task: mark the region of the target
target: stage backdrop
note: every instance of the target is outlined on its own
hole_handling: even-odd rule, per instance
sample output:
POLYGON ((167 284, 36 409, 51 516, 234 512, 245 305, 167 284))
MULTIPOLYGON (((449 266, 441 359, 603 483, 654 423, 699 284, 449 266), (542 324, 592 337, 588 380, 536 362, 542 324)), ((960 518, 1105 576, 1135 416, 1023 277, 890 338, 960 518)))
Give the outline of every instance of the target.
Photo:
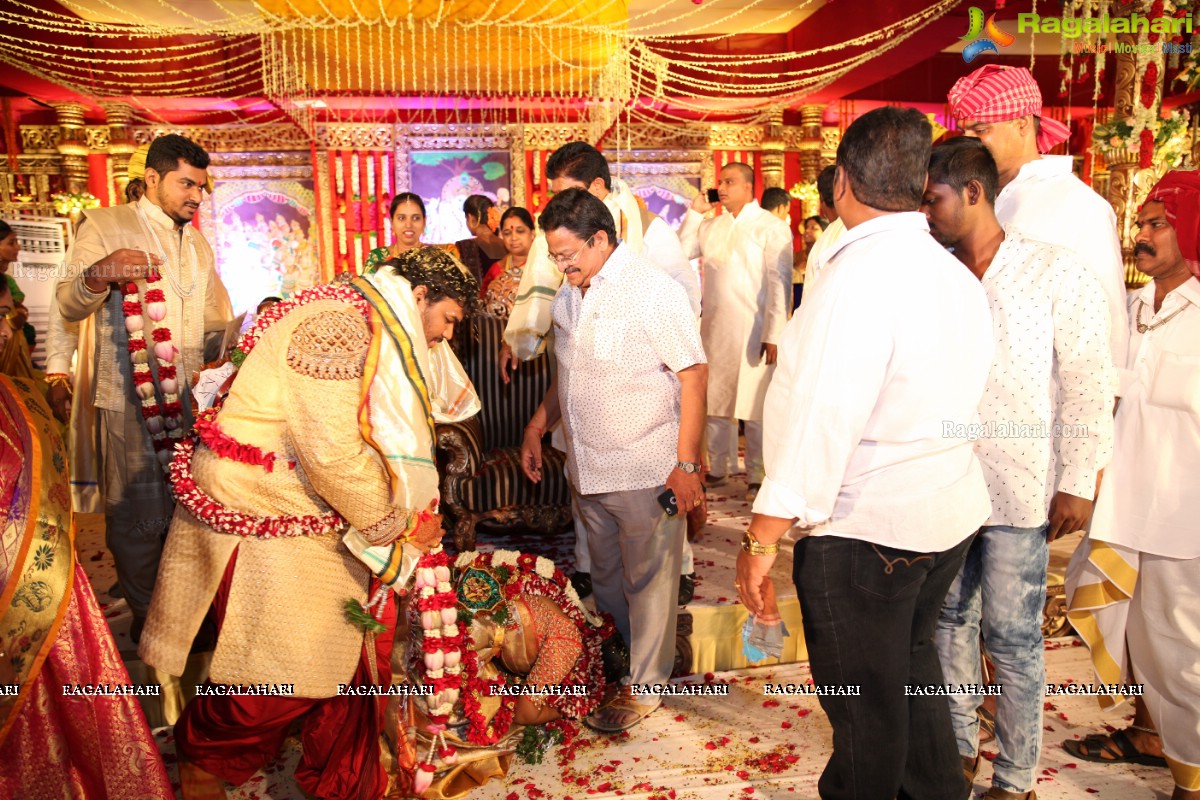
POLYGON ((264 297, 277 296, 285 299, 319 282, 320 268, 316 250, 315 204, 312 180, 280 180, 218 179, 201 221, 201 229, 215 249, 217 268, 230 295, 235 315, 253 310, 264 297))
POLYGON ((463 211, 463 203, 469 195, 479 194, 489 197, 502 211, 511 205, 511 160, 509 151, 443 151, 426 150, 411 152, 409 156, 410 190, 421 196, 426 206, 428 216, 424 241, 437 244, 454 242, 471 238, 463 211))

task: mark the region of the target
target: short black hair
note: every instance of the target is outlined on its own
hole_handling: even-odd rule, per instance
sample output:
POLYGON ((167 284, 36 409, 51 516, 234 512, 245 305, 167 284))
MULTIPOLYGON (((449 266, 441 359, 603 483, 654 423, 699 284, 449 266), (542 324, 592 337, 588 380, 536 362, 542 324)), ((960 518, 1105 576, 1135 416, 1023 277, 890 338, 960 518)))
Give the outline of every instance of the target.
POLYGON ((771 211, 781 206, 790 205, 791 197, 784 189, 777 187, 770 187, 764 190, 760 204, 764 210, 771 211))
POLYGON ((275 303, 279 303, 283 302, 283 298, 278 296, 268 296, 261 299, 258 304, 260 306, 264 303, 272 302, 275 303))
MULTIPOLYGON (((0 240, 7 238, 13 231, 12 227, 5 220, 0 220, 0 240)), ((7 283, 7 280, 0 279, 0 283, 7 283)))
POLYGON ((944 184, 952 188, 959 195, 972 179, 981 183, 988 205, 994 205, 999 188, 998 168, 992 155, 978 138, 960 136, 948 140, 932 148, 928 169, 930 183, 944 184))
POLYGON ((447 298, 457 301, 463 308, 465 317, 474 314, 478 306, 478 282, 450 253, 438 247, 428 246, 414 248, 384 262, 384 266, 390 267, 393 273, 407 279, 413 288, 423 285, 427 288, 426 302, 434 303, 447 298))
POLYGON ((533 230, 534 224, 531 214, 525 208, 518 206, 512 206, 504 211, 500 219, 500 227, 502 228, 508 219, 512 217, 516 217, 528 227, 533 230))
POLYGON ((579 181, 589 187, 596 178, 601 179, 606 190, 611 190, 611 173, 607 160, 596 148, 586 142, 577 141, 567 143, 553 152, 546 162, 545 172, 547 180, 564 177, 579 181))
POLYGON ((394 196, 391 201, 389 206, 388 215, 389 219, 394 215, 396 210, 402 203, 409 202, 418 206, 423 217, 428 217, 425 206, 421 197, 413 192, 401 192, 394 196))
POLYGON ((825 230, 830 224, 827 219, 819 215, 814 215, 804 219, 802 225, 806 226, 809 221, 816 221, 822 230, 825 230))
POLYGON ((475 194, 467 197, 463 205, 463 211, 465 215, 472 216, 477 220, 484 223, 487 223, 487 212, 495 205, 493 201, 484 195, 475 194))
POLYGON ((822 169, 818 175, 816 181, 817 190, 821 201, 825 206, 831 209, 834 208, 834 197, 833 188, 836 171, 836 165, 829 165, 822 169))
POLYGON ((161 176, 178 169, 181 160, 198 169, 207 169, 210 163, 209 154, 204 149, 188 138, 177 134, 167 134, 153 140, 148 150, 146 158, 146 169, 153 169, 161 176))
POLYGON ((744 162, 731 162, 724 165, 721 169, 721 171, 728 169, 735 169, 740 173, 743 179, 753 187, 755 182, 755 175, 752 167, 744 162))
POLYGON ((924 115, 916 109, 886 106, 869 111, 850 124, 842 138, 837 151, 837 166, 843 171, 858 201, 876 210, 888 212, 918 211, 923 197, 931 147, 932 128, 924 115))
POLYGON ((604 203, 583 189, 573 188, 554 195, 541 214, 539 220, 539 226, 546 233, 564 227, 580 239, 587 240, 600 231, 605 231, 613 247, 617 244, 617 234, 612 215, 604 203))

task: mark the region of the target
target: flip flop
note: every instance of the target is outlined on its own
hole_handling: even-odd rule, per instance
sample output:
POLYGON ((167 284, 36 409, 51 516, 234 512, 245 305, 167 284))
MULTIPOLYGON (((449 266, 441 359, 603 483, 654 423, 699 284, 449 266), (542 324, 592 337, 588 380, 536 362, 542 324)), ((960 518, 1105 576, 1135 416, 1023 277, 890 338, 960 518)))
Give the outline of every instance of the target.
POLYGON ((585 721, 588 726, 602 733, 618 733, 632 728, 661 705, 661 699, 652 704, 643 704, 634 700, 630 687, 624 685, 618 693, 588 716, 585 721), (600 715, 607 709, 628 713, 634 715, 624 723, 605 722, 600 715))
POLYGON ((1080 740, 1068 740, 1063 742, 1064 749, 1073 756, 1082 760, 1097 763, 1115 764, 1126 763, 1147 766, 1165 767, 1167 764, 1164 758, 1143 753, 1136 748, 1124 730, 1118 730, 1110 734, 1091 734, 1080 740), (1105 757, 1101 754, 1106 754, 1112 757, 1105 757))

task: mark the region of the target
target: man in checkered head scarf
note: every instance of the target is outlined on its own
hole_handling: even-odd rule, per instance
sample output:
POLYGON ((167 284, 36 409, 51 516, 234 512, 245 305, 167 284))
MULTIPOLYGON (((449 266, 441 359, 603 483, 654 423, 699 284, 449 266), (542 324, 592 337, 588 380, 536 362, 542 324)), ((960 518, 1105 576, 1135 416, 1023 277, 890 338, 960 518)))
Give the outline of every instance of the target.
POLYGON ((1047 151, 1069 138, 1069 129, 1063 123, 1043 116, 1041 92, 1029 69, 989 64, 956 81, 947 97, 954 116, 965 133, 982 139, 992 153, 1000 171, 1002 186, 1014 177, 1022 162, 1047 151))

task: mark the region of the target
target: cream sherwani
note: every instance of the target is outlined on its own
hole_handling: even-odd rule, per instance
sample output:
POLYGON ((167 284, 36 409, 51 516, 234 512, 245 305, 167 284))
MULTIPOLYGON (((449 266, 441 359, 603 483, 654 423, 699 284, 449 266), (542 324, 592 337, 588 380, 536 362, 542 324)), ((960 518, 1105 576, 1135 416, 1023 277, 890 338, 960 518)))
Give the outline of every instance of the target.
POLYGON ((113 552, 121 585, 135 618, 143 618, 148 609, 164 535, 173 509, 164 474, 159 466, 140 413, 140 404, 135 395, 120 291, 92 292, 85 286, 81 272, 114 251, 124 248, 143 250, 164 257, 163 280, 156 285, 165 291, 167 311, 164 321, 180 351, 176 358, 186 425, 191 426, 187 388, 190 377, 208 358, 218 357, 222 336, 232 315, 228 296, 217 274, 212 250, 200 232, 188 224, 180 228, 145 196, 138 203, 89 211, 67 260, 67 273, 58 283, 56 297, 61 318, 69 324, 92 318, 95 334, 93 365, 94 387, 89 398, 77 396, 75 403, 96 407, 99 448, 99 484, 105 503, 107 545, 113 552))
POLYGON ((762 481, 761 423, 766 392, 775 367, 763 363, 762 344, 778 344, 790 312, 792 262, 792 237, 787 224, 750 200, 738 214, 722 213, 708 219, 689 209, 679 234, 686 257, 703 259, 701 335, 709 362, 707 401, 710 465, 716 475, 736 467, 736 429, 732 420, 747 421, 747 470, 750 483, 762 481))

